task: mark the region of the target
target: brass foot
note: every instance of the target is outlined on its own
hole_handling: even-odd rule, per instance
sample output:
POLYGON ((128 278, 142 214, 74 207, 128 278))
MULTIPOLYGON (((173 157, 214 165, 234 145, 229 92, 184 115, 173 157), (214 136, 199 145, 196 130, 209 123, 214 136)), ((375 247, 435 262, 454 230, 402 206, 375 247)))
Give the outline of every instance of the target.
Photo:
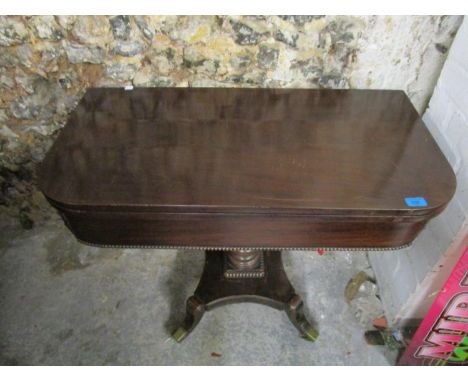
POLYGON ((172 337, 175 341, 180 343, 183 339, 185 339, 188 334, 188 331, 183 327, 179 327, 172 335, 172 337))
POLYGON ((186 316, 183 325, 178 328, 172 335, 172 338, 179 343, 185 339, 188 335, 196 326, 200 321, 205 311, 204 303, 194 296, 191 296, 186 303, 186 316))
POLYGON ((303 303, 301 299, 298 295, 294 295, 290 300, 287 305, 286 311, 290 320, 299 331, 302 338, 312 342, 316 341, 319 335, 318 331, 312 326, 306 318, 303 312, 303 303))

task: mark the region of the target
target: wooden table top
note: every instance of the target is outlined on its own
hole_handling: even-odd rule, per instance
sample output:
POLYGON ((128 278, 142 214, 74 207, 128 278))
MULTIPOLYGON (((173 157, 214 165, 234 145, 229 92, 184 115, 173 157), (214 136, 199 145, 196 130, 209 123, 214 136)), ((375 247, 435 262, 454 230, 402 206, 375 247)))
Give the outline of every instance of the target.
POLYGON ((405 94, 400 91, 366 90, 249 89, 219 88, 139 88, 129 91, 119 88, 89 89, 44 160, 39 172, 40 187, 48 198, 62 205, 84 209, 149 209, 157 211, 268 212, 374 214, 388 215, 433 213, 447 205, 455 190, 455 177, 450 166, 405 94), (427 206, 416 208, 406 205, 406 197, 419 197, 427 200, 427 206))

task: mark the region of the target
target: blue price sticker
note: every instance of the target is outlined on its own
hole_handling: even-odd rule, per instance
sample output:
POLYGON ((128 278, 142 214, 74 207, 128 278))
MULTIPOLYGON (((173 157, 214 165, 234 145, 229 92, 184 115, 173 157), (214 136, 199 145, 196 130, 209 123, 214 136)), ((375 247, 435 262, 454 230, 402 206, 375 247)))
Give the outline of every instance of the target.
POLYGON ((429 205, 424 197, 406 197, 404 198, 407 205, 407 206, 412 207, 425 207, 429 205))

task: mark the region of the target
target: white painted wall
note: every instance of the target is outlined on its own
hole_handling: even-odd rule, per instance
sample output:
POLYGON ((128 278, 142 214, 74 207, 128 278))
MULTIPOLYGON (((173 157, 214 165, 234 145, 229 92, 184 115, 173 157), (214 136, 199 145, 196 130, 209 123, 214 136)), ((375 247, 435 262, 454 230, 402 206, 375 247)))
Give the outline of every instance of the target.
POLYGON ((468 243, 468 17, 466 16, 456 36, 445 63, 428 107, 424 114, 423 119, 455 171, 457 179, 457 189, 454 197, 444 212, 430 222, 417 238, 410 248, 398 251, 369 253, 369 258, 374 269, 381 292, 381 296, 388 319, 392 324, 401 326, 406 324, 408 320, 422 318, 432 303, 463 249, 468 243))

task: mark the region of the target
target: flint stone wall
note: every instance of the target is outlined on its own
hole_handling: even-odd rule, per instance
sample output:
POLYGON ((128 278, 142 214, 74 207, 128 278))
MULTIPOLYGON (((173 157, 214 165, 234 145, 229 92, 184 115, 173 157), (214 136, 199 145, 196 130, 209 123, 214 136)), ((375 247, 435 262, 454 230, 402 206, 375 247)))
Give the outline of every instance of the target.
POLYGON ((420 113, 424 109, 432 92, 448 50, 463 18, 456 16, 241 16, 0 16, 0 216, 29 229, 35 220, 50 216, 51 211, 35 186, 34 167, 44 156, 66 119, 88 87, 118 86, 159 86, 198 87, 202 86, 247 87, 403 89, 420 113))

